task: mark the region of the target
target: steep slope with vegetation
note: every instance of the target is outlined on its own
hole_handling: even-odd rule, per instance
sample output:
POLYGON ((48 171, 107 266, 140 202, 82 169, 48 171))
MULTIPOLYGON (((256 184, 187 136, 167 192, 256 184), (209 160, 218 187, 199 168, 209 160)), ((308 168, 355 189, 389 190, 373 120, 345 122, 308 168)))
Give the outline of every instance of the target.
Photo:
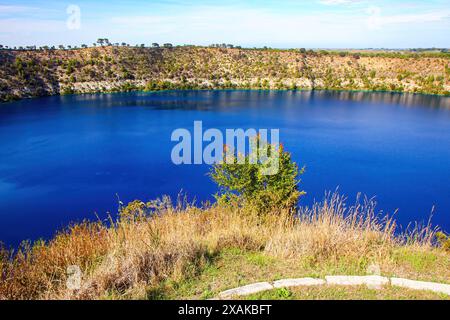
POLYGON ((314 89, 369 90, 413 92, 450 95, 450 55, 445 53, 431 54, 380 53, 376 54, 315 51, 191 47, 155 48, 121 47, 105 46, 104 47, 64 50, 0 50, 0 101, 47 95, 74 93, 85 93, 139 90, 240 88, 253 89, 314 89))
MULTIPOLYGON (((450 255, 447 235, 438 234, 438 246, 434 231, 427 228, 404 234, 396 234, 394 221, 377 216, 373 203, 369 201, 349 207, 345 205, 345 199, 337 195, 330 195, 322 202, 307 208, 296 208, 295 200, 303 194, 298 187, 298 169, 286 151, 280 149, 280 172, 270 177, 257 174, 264 164, 252 164, 246 159, 245 164, 218 164, 213 169, 210 174, 220 187, 216 204, 196 207, 181 201, 174 205, 167 199, 149 202, 135 201, 121 208, 118 219, 107 224, 100 222, 74 225, 48 242, 24 243, 18 251, 0 250, 0 299, 173 299, 212 298, 223 290, 259 281, 270 281, 282 278, 317 277, 346 274, 364 275, 368 272, 380 272, 384 275, 410 278, 420 280, 450 283, 450 255), (66 286, 70 274, 67 269, 72 266, 80 268, 82 277, 78 287, 66 286)), ((256 298, 307 298, 324 299, 347 298, 377 298, 382 299, 403 298, 432 299, 449 297, 400 289, 384 288, 377 292, 364 288, 337 288, 325 287, 299 293, 286 291, 271 293, 256 298)))
MULTIPOLYGON (((99 223, 86 223, 73 226, 47 243, 41 241, 32 245, 26 244, 12 256, 8 251, 0 251, 0 299, 171 299, 212 298, 224 290, 260 281, 270 281, 286 278, 313 277, 322 278, 328 275, 366 275, 371 265, 379 267, 382 275, 408 278, 418 280, 450 283, 450 251, 433 246, 431 233, 394 236, 394 226, 375 219, 371 205, 348 208, 340 197, 336 196, 311 208, 301 208, 299 220, 286 212, 272 212, 263 217, 250 214, 247 208, 215 206, 202 208, 190 206, 172 206, 169 201, 144 203, 138 200, 122 210, 119 220, 111 226, 99 223), (74 290, 65 286, 68 278, 67 268, 73 265, 79 266, 82 272, 81 288, 74 290)), ((315 298, 339 298, 325 287, 314 293, 315 298)), ((415 298, 415 293, 400 290, 395 293, 396 298, 415 298)), ((361 293, 348 290, 347 298, 362 298, 361 293)), ((418 298, 427 298, 419 293, 418 298)))

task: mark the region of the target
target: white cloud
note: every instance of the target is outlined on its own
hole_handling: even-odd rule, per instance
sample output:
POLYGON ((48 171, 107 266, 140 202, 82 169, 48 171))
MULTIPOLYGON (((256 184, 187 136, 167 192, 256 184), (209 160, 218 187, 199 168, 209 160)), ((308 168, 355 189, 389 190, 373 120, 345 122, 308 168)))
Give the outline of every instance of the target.
POLYGON ((390 24, 411 23, 417 23, 432 22, 441 21, 450 17, 450 12, 431 12, 433 13, 415 14, 401 15, 397 15, 387 16, 382 18, 382 24, 390 24))
POLYGON ((360 0, 321 0, 319 1, 321 4, 328 5, 337 5, 348 4, 360 2, 360 0))
MULTIPOLYGON (((366 13, 362 7, 355 10, 335 10, 310 11, 298 10, 287 12, 239 5, 231 6, 212 6, 195 6, 182 11, 159 13, 144 10, 137 14, 120 14, 93 19, 83 16, 82 29, 68 33, 65 24, 67 16, 55 16, 54 20, 48 18, 41 20, 42 15, 18 18, 0 19, 0 42, 10 45, 35 43, 52 45, 61 43, 73 45, 92 42, 99 37, 107 37, 113 42, 145 43, 160 42, 171 42, 175 44, 206 44, 223 42, 246 46, 302 47, 382 47, 437 46, 444 46, 447 42, 444 30, 448 24, 449 10, 420 12, 415 14, 404 14, 386 15, 377 7, 372 7, 366 13), (383 32, 369 32, 384 27, 383 32)), ((352 0, 322 0, 339 2, 352 0)))
POLYGON ((14 18, 10 19, 0 19, 0 30, 3 30, 8 34, 14 35, 16 33, 27 33, 31 34, 38 30, 39 32, 48 33, 55 33, 59 32, 65 28, 65 21, 51 20, 39 20, 21 19, 17 19, 14 18))
POLYGON ((351 27, 356 23, 364 26, 365 19, 359 18, 358 22, 344 14, 324 13, 309 14, 301 13, 277 13, 269 10, 261 9, 222 7, 209 7, 205 6, 174 15, 163 15, 119 16, 111 19, 110 33, 127 35, 132 34, 139 37, 161 41, 169 40, 176 43, 190 43, 206 44, 218 42, 224 42, 244 45, 248 44, 261 45, 272 45, 295 44, 307 46, 321 39, 327 38, 332 39, 329 45, 338 45, 339 40, 346 42, 359 31, 351 27))
POLYGON ((450 11, 446 10, 417 14, 409 14, 389 15, 383 16, 381 8, 377 7, 369 7, 367 11, 369 15, 367 22, 368 27, 371 29, 379 29, 384 26, 392 25, 405 24, 414 24, 434 22, 438 22, 450 18, 450 11))
POLYGON ((36 8, 25 6, 6 5, 0 5, 0 14, 4 14, 19 13, 30 11, 36 9, 36 8))
POLYGON ((309 12, 293 11, 288 13, 273 11, 261 8, 255 9, 238 6, 203 6, 177 13, 155 15, 155 14, 132 16, 118 16, 111 19, 108 31, 109 38, 128 39, 131 33, 140 42, 153 41, 157 42, 168 41, 180 44, 188 43, 195 44, 204 44, 224 42, 250 46, 266 45, 282 47, 292 46, 319 47, 344 47, 411 46, 420 46, 429 40, 437 39, 441 40, 444 36, 443 32, 437 34, 431 29, 422 30, 423 23, 433 21, 441 23, 447 16, 447 12, 437 11, 412 15, 382 15, 380 9, 364 12, 364 9, 359 9, 355 12, 336 12, 326 11, 313 13, 309 12), (368 38, 368 29, 377 29, 386 25, 385 31, 374 33, 368 38), (411 27, 407 31, 397 28, 396 24, 407 24, 411 22, 411 27), (433 31, 433 36, 428 39, 418 38, 418 34, 428 34, 433 31))

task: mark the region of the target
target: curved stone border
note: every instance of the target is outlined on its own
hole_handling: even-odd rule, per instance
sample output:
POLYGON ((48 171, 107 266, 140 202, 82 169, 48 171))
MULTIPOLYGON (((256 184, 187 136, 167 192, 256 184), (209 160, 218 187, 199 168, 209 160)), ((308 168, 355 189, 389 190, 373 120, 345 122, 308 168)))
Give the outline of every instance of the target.
POLYGON ((234 296, 244 296, 273 289, 274 287, 268 282, 259 282, 261 283, 256 283, 237 288, 224 291, 220 293, 219 294, 219 298, 230 298, 234 296))
POLYGON ((450 284, 445 284, 411 280, 399 278, 390 278, 374 275, 369 276, 326 276, 325 280, 321 279, 311 278, 285 279, 272 282, 260 282, 224 291, 218 294, 219 299, 229 299, 238 296, 245 296, 278 288, 283 288, 307 286, 333 285, 344 286, 358 286, 365 285, 371 289, 381 289, 384 285, 389 285, 416 290, 424 290, 450 295, 450 284))
POLYGON ((446 284, 427 282, 410 280, 406 279, 398 278, 391 278, 391 284, 394 286, 418 290, 423 290, 432 291, 437 293, 441 293, 445 294, 450 295, 450 285, 446 284))

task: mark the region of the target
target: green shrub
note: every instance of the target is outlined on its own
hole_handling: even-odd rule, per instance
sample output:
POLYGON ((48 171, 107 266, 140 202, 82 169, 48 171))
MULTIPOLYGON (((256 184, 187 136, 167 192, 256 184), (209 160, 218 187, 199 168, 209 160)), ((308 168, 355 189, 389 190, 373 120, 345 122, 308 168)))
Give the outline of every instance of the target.
POLYGON ((437 240, 440 245, 440 246, 446 250, 450 251, 450 237, 445 234, 442 232, 438 232, 436 235, 437 240))
POLYGON ((279 162, 278 173, 271 175, 264 175, 265 171, 271 165, 266 162, 256 161, 251 161, 253 154, 237 155, 230 155, 232 161, 227 161, 214 165, 210 173, 211 177, 218 185, 220 189, 218 194, 215 196, 219 204, 224 205, 231 203, 236 203, 250 209, 250 211, 259 215, 263 215, 269 212, 279 212, 283 210, 295 211, 300 196, 306 194, 298 189, 299 181, 297 178, 299 174, 303 174, 304 168, 299 171, 297 164, 292 161, 290 153, 284 151, 282 144, 279 148, 261 141, 260 137, 255 137, 252 141, 256 147, 255 150, 259 150, 258 155, 265 153, 271 156, 271 152, 279 152, 278 160, 274 160, 279 162))
POLYGON ((289 289, 285 288, 280 288, 276 290, 276 294, 279 298, 286 299, 290 298, 293 294, 292 293, 289 289))
POLYGON ((75 91, 72 87, 68 86, 64 87, 63 87, 61 91, 61 94, 64 95, 74 94, 75 92, 75 91))

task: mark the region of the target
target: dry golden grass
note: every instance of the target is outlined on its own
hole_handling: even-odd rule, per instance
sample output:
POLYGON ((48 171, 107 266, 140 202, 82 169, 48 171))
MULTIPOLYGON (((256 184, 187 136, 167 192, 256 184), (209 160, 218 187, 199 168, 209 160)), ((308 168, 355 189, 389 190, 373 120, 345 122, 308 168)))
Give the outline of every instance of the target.
MULTIPOLYGON (((354 272, 361 272, 370 264, 378 264, 385 273, 405 276, 420 273, 422 279, 435 279, 450 283, 450 255, 442 249, 436 248, 432 245, 433 232, 427 229, 422 235, 417 232, 407 238, 395 235, 395 223, 390 220, 379 219, 375 213, 373 204, 368 200, 364 205, 347 208, 339 195, 330 195, 325 201, 310 208, 301 208, 298 218, 282 212, 261 218, 248 214, 246 208, 225 208, 214 205, 200 209, 190 205, 171 205, 168 199, 146 204, 136 201, 122 210, 120 219, 107 225, 96 223, 85 223, 71 227, 48 242, 25 246, 13 253, 3 250, 0 256, 0 299, 141 299, 152 298, 152 292, 168 281, 178 283, 199 277, 207 266, 213 265, 216 258, 228 250, 237 248, 241 252, 258 252, 263 258, 270 257, 272 263, 290 261, 293 270, 302 264, 305 273, 339 270, 329 266, 358 265, 354 272), (66 270, 71 265, 78 265, 83 272, 82 287, 78 290, 68 290, 66 270)), ((216 288, 228 287, 231 283, 223 283, 216 288)))

